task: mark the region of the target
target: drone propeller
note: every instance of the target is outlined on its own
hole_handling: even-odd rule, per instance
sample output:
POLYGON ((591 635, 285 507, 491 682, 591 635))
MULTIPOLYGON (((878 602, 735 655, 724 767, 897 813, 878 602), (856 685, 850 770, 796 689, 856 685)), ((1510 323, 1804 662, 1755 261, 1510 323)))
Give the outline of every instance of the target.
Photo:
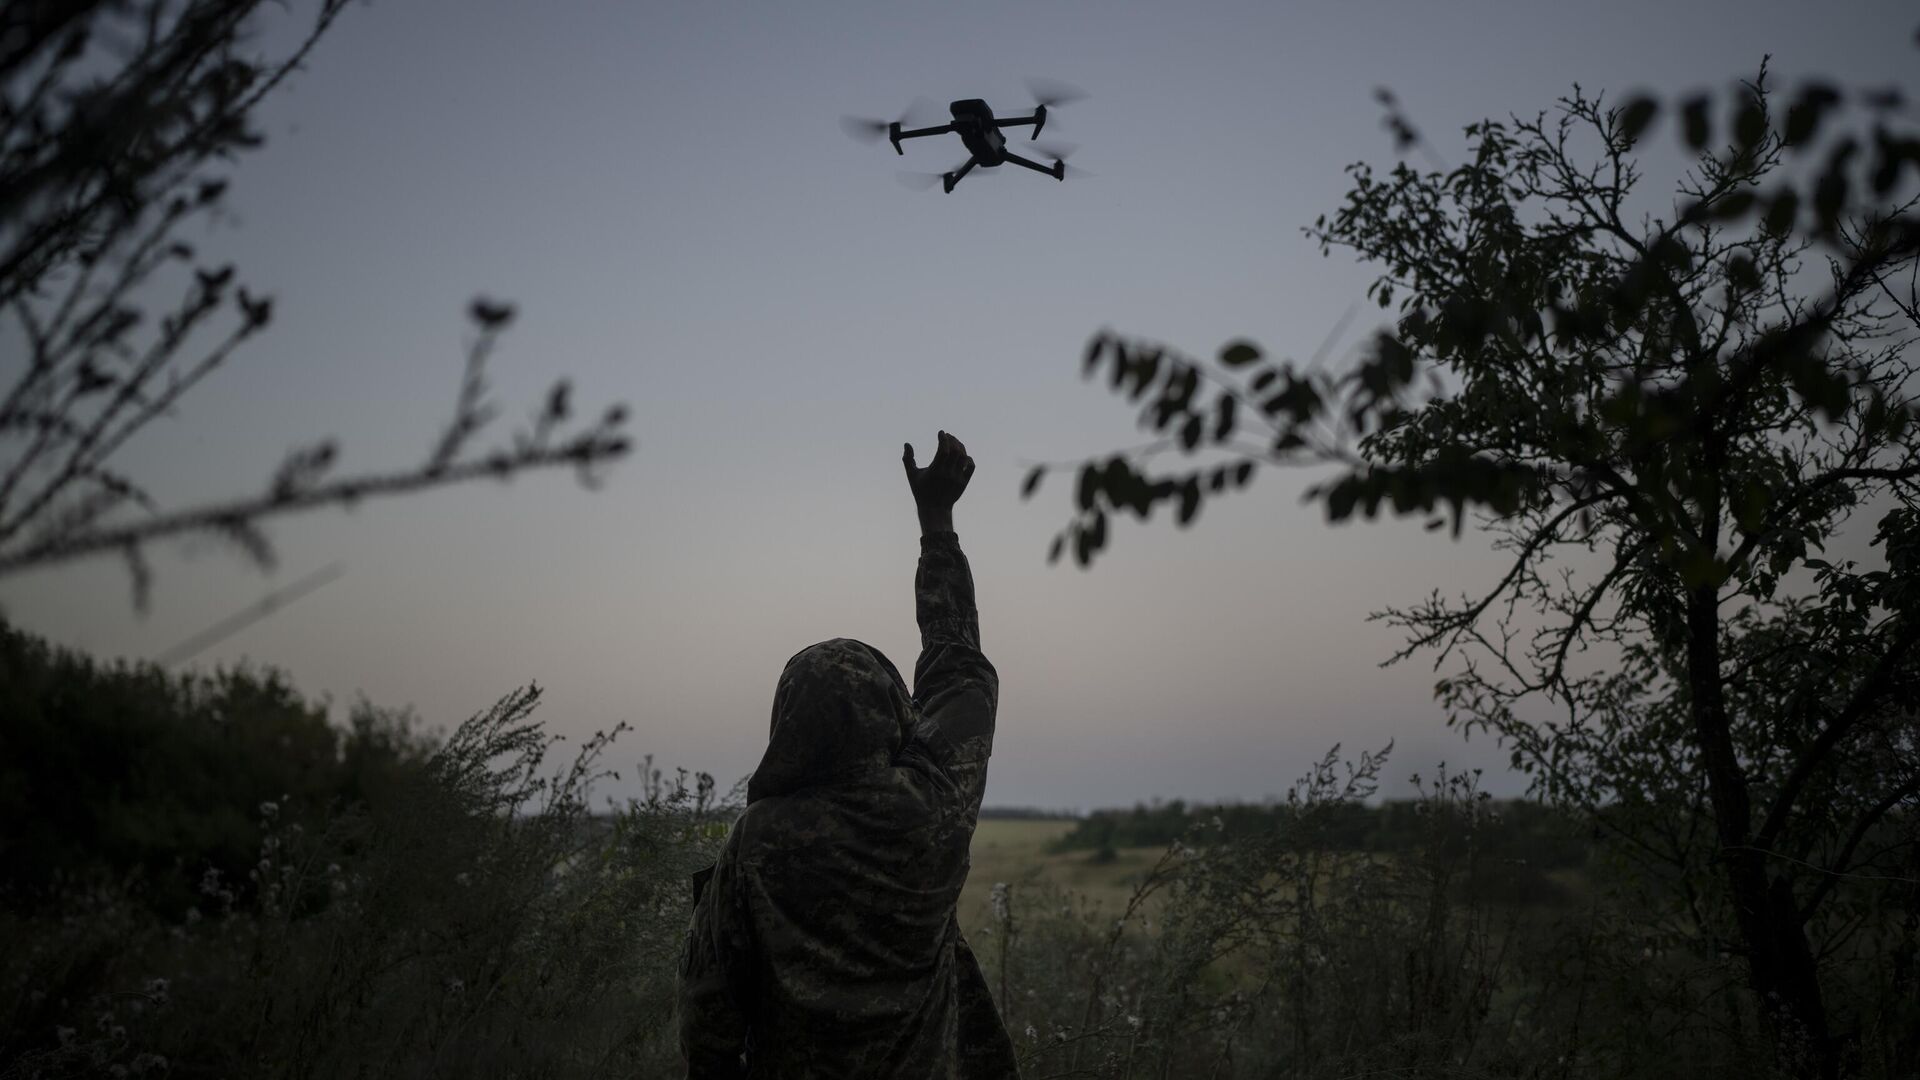
POLYGON ((1062 163, 1065 174, 1085 179, 1097 175, 1083 168, 1064 164, 1077 150, 1077 145, 1069 143, 1035 143, 1031 144, 1032 148, 1045 157, 1050 158, 1062 163))
POLYGON ((937 173, 902 170, 897 170, 895 174, 896 181, 913 190, 924 191, 942 182, 942 175, 937 173))
POLYGON ((890 121, 845 115, 840 118, 840 125, 849 136, 864 142, 875 142, 886 136, 894 122, 905 128, 931 125, 926 123, 937 107, 930 97, 921 96, 915 99, 896 121, 890 121))
POLYGON ((1065 105, 1085 99, 1088 95, 1078 87, 1056 80, 1034 77, 1026 79, 1026 84, 1037 105, 1049 108, 1065 105))

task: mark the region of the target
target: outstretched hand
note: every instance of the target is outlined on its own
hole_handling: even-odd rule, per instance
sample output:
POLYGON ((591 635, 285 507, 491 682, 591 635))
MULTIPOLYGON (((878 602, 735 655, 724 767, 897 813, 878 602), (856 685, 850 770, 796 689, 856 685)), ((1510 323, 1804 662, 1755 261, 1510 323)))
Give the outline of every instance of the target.
POLYGON ((974 469, 974 462, 959 439, 941 430, 934 459, 926 467, 916 467, 914 452, 910 443, 904 445, 903 462, 909 484, 915 499, 924 533, 952 531, 952 507, 964 492, 974 469))

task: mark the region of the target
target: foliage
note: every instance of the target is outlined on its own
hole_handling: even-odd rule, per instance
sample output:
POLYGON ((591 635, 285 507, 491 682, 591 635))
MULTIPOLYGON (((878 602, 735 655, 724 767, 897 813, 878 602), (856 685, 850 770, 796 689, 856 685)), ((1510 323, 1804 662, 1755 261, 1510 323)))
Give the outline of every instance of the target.
POLYGON ((86 0, 11 5, 0 31, 0 306, 13 316, 18 347, 0 375, 0 577, 88 555, 110 554, 126 560, 137 605, 144 606, 151 576, 145 550, 151 542, 195 533, 223 537, 256 564, 271 566, 274 551, 259 522, 298 511, 552 466, 572 467, 590 485, 599 467, 627 452, 621 405, 579 430, 566 430, 573 411, 569 384, 557 381, 523 432, 496 449, 476 451, 472 440, 497 412, 486 398, 485 365, 513 307, 477 299, 469 312, 475 328, 453 416, 421 464, 335 476, 339 445, 330 437, 290 451, 258 493, 169 508, 129 469, 126 445, 269 325, 274 301, 241 285, 234 266, 205 264, 184 236, 187 225, 223 214, 229 164, 264 141, 251 124, 255 109, 299 67, 346 6, 346 0, 320 0, 309 28, 287 55, 260 58, 250 50, 262 0, 86 0))
MULTIPOLYGON (((1672 108, 1644 95, 1617 107, 1577 89, 1550 113, 1468 125, 1468 163, 1451 169, 1353 167, 1345 204, 1307 230, 1325 251, 1344 247, 1383 269, 1370 294, 1399 317, 1349 373, 1268 361, 1253 343, 1229 343, 1214 368, 1103 333, 1089 346, 1085 365, 1143 404, 1142 423, 1172 437, 1078 467, 1077 518, 1053 545, 1086 564, 1109 542, 1108 517, 1175 501, 1186 525, 1209 493, 1244 486, 1260 466, 1313 463, 1336 471, 1308 492, 1334 521, 1390 510, 1459 532, 1470 511, 1512 563, 1492 588, 1379 614, 1408 634, 1397 661, 1425 651, 1452 668, 1436 687, 1454 725, 1497 732, 1541 793, 1615 831, 1677 898, 1697 939, 1740 955, 1781 1068, 1832 1075, 1893 1022, 1901 984, 1892 976, 1858 996, 1845 968, 1863 941, 1890 972, 1911 968, 1913 947, 1883 916, 1910 891, 1915 815, 1889 815, 1920 800, 1920 735, 1912 703, 1920 698, 1920 430, 1910 348, 1920 327, 1920 132, 1896 91, 1853 93, 1813 80, 1782 103, 1764 68, 1729 98, 1718 144, 1712 99, 1695 96, 1672 108), (1670 213, 1639 212, 1642 143, 1663 111, 1673 112, 1692 161, 1670 213), (1873 514, 1868 560, 1821 557, 1858 514, 1873 514), (1168 449, 1223 455, 1206 468, 1153 474, 1151 458, 1168 449)), ((1419 137, 1387 96, 1403 147, 1419 137)))
MULTIPOLYGON (((289 1076, 664 1075, 678 1056, 669 1024, 677 957, 690 904, 687 879, 716 852, 728 814, 710 779, 643 768, 642 796, 595 816, 589 796, 616 730, 593 738, 557 770, 546 765, 554 740, 533 717, 539 690, 516 691, 436 744, 419 741, 362 709, 333 764, 368 782, 355 794, 308 807, 269 797, 243 816, 252 849, 239 874, 199 858, 188 830, 148 839, 153 847, 177 838, 184 847, 171 865, 126 876, 63 877, 53 903, 0 905, 0 1013, 0 1077, 195 1074, 289 1076), (193 885, 192 906, 169 912, 149 902, 157 882, 170 875, 193 885)), ((198 727, 225 725, 240 746, 267 747, 292 730, 322 741, 277 676, 237 676, 234 683, 263 693, 210 695, 164 721, 189 729, 146 739, 169 764, 188 765, 211 780, 256 785, 257 757, 237 758, 198 727)), ((183 822, 224 813, 234 794, 189 782, 167 789, 183 822)), ((161 679, 152 671, 98 674, 91 683, 38 685, 49 698, 80 691, 115 704, 114 682, 161 679)), ((73 854, 100 866, 115 863, 114 834, 97 831, 67 838, 104 849, 73 854)), ((161 726, 150 715, 106 712, 136 730, 161 726)))
POLYGON ((319 828, 329 815, 422 768, 430 749, 404 713, 383 711, 363 701, 352 709, 345 730, 328 723, 325 706, 306 702, 279 671, 238 668, 209 675, 173 675, 151 665, 103 665, 0 623, 0 816, 0 889, 14 906, 33 908, 75 886, 125 883, 158 912, 177 918, 195 901, 195 886, 208 871, 241 881, 257 857, 259 807, 272 802, 280 825, 319 828))
MULTIPOLYGON (((1377 780, 1382 761, 1364 757, 1347 770, 1331 755, 1298 783, 1267 829, 1233 835, 1204 818, 1136 876, 1133 894, 1118 910, 1089 902, 1036 876, 995 884, 984 910, 961 914, 1033 1077, 1351 1077, 1355 1076, 1742 1077, 1768 1075, 1765 1051, 1753 1041, 1754 1012, 1729 986, 1737 981, 1730 956, 1648 930, 1636 895, 1613 893, 1603 868, 1569 875, 1563 893, 1545 902, 1509 885, 1526 872, 1482 843, 1506 811, 1479 792, 1473 774, 1440 774, 1404 805, 1420 838, 1399 853, 1355 853, 1335 839, 1350 808, 1377 780)), ((1901 1061, 1878 1048, 1858 1062, 1864 1076, 1897 1076, 1901 1061)))
MULTIPOLYGON (((42 894, 0 896, 0 1077, 124 1075, 397 1076, 662 1076, 679 1071, 671 1015, 693 871, 712 859, 739 804, 704 776, 666 776, 644 765, 640 797, 591 814, 591 791, 616 729, 554 768, 530 687, 434 741, 372 707, 356 710, 354 730, 332 733, 336 773, 297 753, 315 775, 359 783, 351 797, 322 786, 240 808, 248 855, 236 873, 199 858, 190 828, 148 838, 186 844, 178 858, 125 862, 112 829, 67 834, 72 866, 42 894), (187 908, 152 902, 170 877, 188 888, 187 908)), ((1620 879, 1598 864, 1552 870, 1556 896, 1528 892, 1542 868, 1520 865, 1503 846, 1561 818, 1547 807, 1486 799, 1470 774, 1437 776, 1414 799, 1365 808, 1386 763, 1379 754, 1345 765, 1333 752, 1273 805, 1233 826, 1188 807, 1186 830, 1141 864, 1135 847, 1110 872, 1134 874, 1117 908, 1015 872, 960 917, 1033 1077, 1330 1077, 1358 1075, 1622 1077, 1758 1075, 1751 1008, 1728 991, 1734 959, 1664 927, 1660 894, 1603 887, 1620 879), (1355 824, 1371 820, 1392 841, 1356 851, 1355 824)), ((24 678, 10 703, 65 708, 106 737, 115 723, 183 783, 144 787, 146 811, 199 822, 240 796, 282 734, 313 731, 321 716, 274 673, 228 673, 227 691, 188 698, 198 683, 145 668, 91 669, 14 633, 6 655, 24 678), (124 707, 143 690, 174 703, 166 716, 124 707)), ((1863 1075, 1899 1075, 1887 1045, 1863 1046, 1863 1075)), ((22 745, 30 767, 58 768, 57 746, 22 745)), ((1590 860, 1621 857, 1611 840, 1593 845, 1590 860)))

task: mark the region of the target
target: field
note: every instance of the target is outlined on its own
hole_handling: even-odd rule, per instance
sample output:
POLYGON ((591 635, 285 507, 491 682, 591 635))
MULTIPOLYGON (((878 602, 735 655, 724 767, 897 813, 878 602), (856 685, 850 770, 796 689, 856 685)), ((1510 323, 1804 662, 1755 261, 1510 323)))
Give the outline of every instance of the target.
POLYGON ((976 926, 987 917, 989 893, 994 883, 1005 882, 1015 887, 1042 880, 1080 897, 1087 906, 1107 910, 1123 907, 1137 882, 1165 849, 1158 847, 1122 848, 1112 861, 1097 862, 1084 850, 1054 853, 1047 850, 1050 844, 1074 828, 1074 821, 1057 819, 983 819, 976 830, 971 850, 972 866, 958 910, 963 929, 976 926))

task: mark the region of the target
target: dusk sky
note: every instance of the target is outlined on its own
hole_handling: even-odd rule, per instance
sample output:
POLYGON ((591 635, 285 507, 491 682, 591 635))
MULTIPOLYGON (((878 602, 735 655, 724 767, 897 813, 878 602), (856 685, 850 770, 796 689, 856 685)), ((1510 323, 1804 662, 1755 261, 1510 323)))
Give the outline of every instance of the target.
MULTIPOLYGON (((1388 794, 1437 761, 1488 766, 1492 791, 1517 792, 1498 749, 1444 728, 1427 661, 1379 670, 1399 638, 1367 612, 1489 582, 1503 565, 1471 531, 1457 543, 1407 522, 1331 527, 1299 498, 1308 476, 1266 472, 1244 496, 1209 504, 1194 529, 1126 522, 1092 571, 1044 560, 1070 493, 1058 477, 1026 503, 1017 490, 1026 465, 1109 451, 1138 441, 1131 407, 1078 377, 1084 342, 1105 327, 1206 355, 1237 336, 1304 358, 1360 298, 1374 272, 1339 253, 1325 260, 1299 229, 1339 203, 1349 162, 1395 160, 1373 88, 1390 86, 1445 159, 1459 161, 1467 122, 1547 108, 1574 83, 1609 92, 1719 90, 1770 54, 1783 85, 1812 72, 1913 89, 1920 8, 1908 2, 783 4, 385 0, 351 8, 261 120, 269 145, 236 167, 232 218, 195 240, 277 299, 275 325, 122 460, 170 504, 262 488, 287 446, 339 435, 346 469, 402 467, 424 458, 452 406, 473 295, 510 299, 520 313, 495 356, 494 397, 517 424, 555 377, 569 375, 583 407, 626 401, 638 449, 593 493, 557 472, 278 521, 279 569, 267 577, 208 542, 158 550, 152 611, 137 615, 122 566, 102 559, 0 586, 7 618, 102 657, 150 658, 289 581, 340 561, 344 577, 192 661, 273 664, 342 712, 358 694, 447 728, 528 680, 549 689, 541 716, 570 739, 627 720, 616 766, 644 755, 735 781, 759 759, 775 680, 789 655, 822 637, 857 636, 911 668, 916 521, 898 457, 908 439, 927 461, 941 427, 964 438, 979 467, 955 518, 977 578, 985 649, 1002 676, 1000 727, 987 804, 1090 808, 1158 797, 1255 799, 1279 793, 1329 746, 1398 745, 1388 794), (908 143, 906 158, 844 136, 840 115, 894 116, 915 98, 985 98, 1004 114, 1024 111, 1029 74, 1084 87, 1042 138, 1077 143, 1087 179, 974 173, 950 196, 896 184, 897 168, 939 172, 965 157, 955 136, 908 143)), ((1365 306, 1330 355, 1342 363, 1378 318, 1365 306)))

